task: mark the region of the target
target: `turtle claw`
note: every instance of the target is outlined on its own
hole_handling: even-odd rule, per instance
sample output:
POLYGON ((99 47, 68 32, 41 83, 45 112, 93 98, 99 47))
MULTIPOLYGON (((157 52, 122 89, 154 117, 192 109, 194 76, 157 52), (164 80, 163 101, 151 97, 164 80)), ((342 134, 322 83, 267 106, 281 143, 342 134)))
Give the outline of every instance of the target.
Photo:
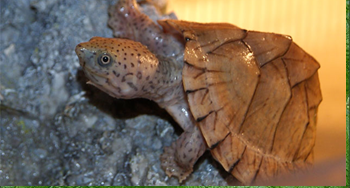
POLYGON ((193 170, 192 166, 188 166, 185 168, 182 167, 178 165, 177 161, 176 163, 175 150, 175 143, 171 143, 173 144, 169 147, 164 147, 164 152, 161 156, 160 158, 161 160, 161 166, 162 168, 169 177, 173 176, 178 178, 179 182, 182 183, 182 181, 186 179, 192 172, 193 170))

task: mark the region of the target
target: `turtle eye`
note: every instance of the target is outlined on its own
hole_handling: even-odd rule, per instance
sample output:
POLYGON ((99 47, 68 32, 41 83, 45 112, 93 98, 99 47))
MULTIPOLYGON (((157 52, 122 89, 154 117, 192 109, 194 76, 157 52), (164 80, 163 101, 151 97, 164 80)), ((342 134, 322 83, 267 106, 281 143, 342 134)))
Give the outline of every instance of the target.
POLYGON ((110 64, 111 62, 111 57, 107 54, 102 54, 98 59, 98 64, 103 67, 104 67, 110 64))

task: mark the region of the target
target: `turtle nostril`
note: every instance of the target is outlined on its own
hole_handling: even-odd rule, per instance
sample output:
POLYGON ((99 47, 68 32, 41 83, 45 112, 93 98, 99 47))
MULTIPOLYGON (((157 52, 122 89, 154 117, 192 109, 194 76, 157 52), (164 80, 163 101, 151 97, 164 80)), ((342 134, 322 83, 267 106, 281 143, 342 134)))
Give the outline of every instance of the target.
POLYGON ((77 54, 82 53, 84 53, 86 51, 86 47, 85 49, 84 45, 80 44, 78 44, 75 49, 75 51, 77 54))

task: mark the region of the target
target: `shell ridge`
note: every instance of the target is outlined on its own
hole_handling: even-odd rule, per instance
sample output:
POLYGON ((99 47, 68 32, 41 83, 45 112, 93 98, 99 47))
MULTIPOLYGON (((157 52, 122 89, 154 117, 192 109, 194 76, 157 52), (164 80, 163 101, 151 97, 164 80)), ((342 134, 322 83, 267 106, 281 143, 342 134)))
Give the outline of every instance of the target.
POLYGON ((264 153, 259 149, 255 147, 248 145, 250 144, 246 141, 247 140, 238 135, 236 135, 243 144, 250 149, 255 152, 263 156, 264 157, 270 157, 276 160, 276 161, 285 162, 289 162, 286 160, 284 160, 280 157, 273 154, 270 154, 264 153))
MULTIPOLYGON (((244 118, 243 118, 239 128, 238 133, 241 133, 242 129, 242 125, 243 125, 247 117, 247 114, 252 103, 255 95, 256 95, 257 88, 261 77, 261 72, 259 64, 258 66, 256 59, 254 62, 256 67, 258 68, 259 72, 258 77, 256 83, 254 87, 254 91, 251 98, 250 99, 249 104, 244 115, 244 118)), ((252 51, 246 43, 242 40, 241 40, 242 42, 246 47, 249 51, 250 53, 254 53, 252 51)), ((254 58, 255 60, 255 57, 254 58)))
MULTIPOLYGON (((288 101, 286 101, 286 102, 283 108, 284 108, 281 112, 278 119, 280 119, 282 115, 282 114, 285 109, 287 105, 289 100, 290 100, 291 96, 289 95, 288 101)), ((247 145, 251 145, 245 138, 241 138, 243 137, 237 135, 242 141, 243 143, 247 145)), ((269 155, 265 155, 272 152, 267 152, 267 153, 259 151, 258 152, 264 155, 264 156, 268 156, 269 155)), ((275 138, 275 132, 278 126, 277 127, 278 123, 277 122, 277 124, 274 130, 274 134, 273 134, 275 138)), ((252 101, 253 99, 257 94, 255 89, 254 97, 253 95, 252 101)), ((244 120, 245 121, 249 118, 248 117, 247 115, 244 120)), ((273 143, 275 139, 273 139, 272 141, 273 143)), ((279 122, 281 120, 276 121, 279 122)), ((242 123, 243 125, 244 123, 244 122, 242 123)), ((291 87, 286 87, 289 88, 291 87)), ((289 84, 288 82, 287 84, 289 84)))
POLYGON ((306 113, 309 109, 305 103, 307 99, 304 90, 304 85, 303 83, 292 89, 292 97, 282 115, 281 119, 278 124, 280 124, 276 130, 275 140, 272 153, 286 159, 288 161, 293 161, 293 157, 297 150, 299 146, 298 145, 301 141, 303 139, 302 135, 304 134, 305 128, 309 120, 308 115, 307 117, 306 113))
MULTIPOLYGON (((249 39, 248 36, 252 35, 250 36, 265 34, 267 38, 271 37, 272 35, 276 36, 283 37, 283 39, 288 41, 288 43, 286 49, 281 53, 279 55, 277 54, 273 57, 267 61, 261 62, 259 62, 259 67, 262 67, 267 64, 279 58, 284 56, 289 50, 293 41, 292 37, 288 36, 289 35, 284 35, 272 33, 267 33, 255 31, 248 31, 247 34, 242 40, 248 47, 253 53, 256 56, 254 57, 258 57, 263 54, 268 54, 263 52, 273 52, 271 49, 273 49, 277 49, 281 47, 275 45, 270 49, 261 51, 260 53, 256 52, 257 51, 261 49, 266 49, 267 46, 268 48, 270 44, 268 42, 270 41, 259 41, 259 44, 266 44, 255 48, 254 44, 255 45, 251 40, 250 42, 248 41, 253 39, 249 39), (249 43, 252 42, 252 44, 249 43), (254 46, 255 50, 253 48, 254 46)), ((272 43, 275 44, 275 43, 276 42, 272 43)))
POLYGON ((314 70, 316 71, 311 75, 310 76, 305 78, 305 79, 298 82, 294 82, 296 83, 290 88, 293 88, 297 85, 303 82, 304 82, 309 79, 313 76, 318 73, 318 70, 314 70))
POLYGON ((320 67, 320 65, 312 56, 307 53, 302 49, 295 43, 293 42, 290 47, 290 48, 287 52, 283 57, 281 57, 286 66, 289 73, 289 77, 291 82, 291 86, 293 87, 299 83, 300 83, 310 78, 317 72, 320 67))
POLYGON ((260 159, 260 162, 256 172, 255 173, 254 177, 251 179, 250 183, 255 181, 257 179, 259 172, 261 168, 261 166, 264 158, 263 155, 260 159))
POLYGON ((197 69, 200 70, 204 70, 207 68, 202 68, 190 63, 186 60, 184 60, 184 64, 185 64, 192 67, 197 69))
POLYGON ((293 43, 294 43, 291 37, 289 38, 291 39, 288 46, 288 47, 284 53, 279 56, 277 56, 269 61, 263 64, 262 66, 266 65, 266 64, 275 60, 279 58, 282 58, 284 55, 285 57, 285 55, 289 50, 292 44, 293 43))
MULTIPOLYGON (((303 139, 307 129, 310 124, 310 121, 309 110, 307 110, 307 117, 308 121, 305 127, 299 143, 295 153, 293 157, 293 160, 291 161, 295 161, 299 154, 299 152, 301 148, 303 139)), ((306 102, 307 109, 309 109, 308 98, 307 93, 306 84, 303 84, 303 88, 305 93, 305 98, 306 98, 305 102, 306 102)), ((306 160, 307 157, 306 156, 304 160, 306 160)))
POLYGON ((209 113, 201 117, 199 117, 195 120, 198 122, 201 122, 202 121, 208 116, 215 111, 210 111, 209 113))
MULTIPOLYGON (((238 41, 242 41, 242 39, 237 39, 235 40, 229 40, 225 41, 219 45, 218 45, 214 48, 206 52, 208 54, 213 54, 213 50, 214 51, 221 47, 230 43, 233 43, 238 41)), ((206 45, 199 46, 202 47, 206 47, 212 45, 210 44, 206 45)))
MULTIPOLYGON (((211 150, 215 148, 224 141, 227 137, 231 135, 231 132, 230 132, 223 138, 225 139, 223 139, 210 147, 209 150, 211 150)), ((222 148, 218 147, 219 150, 222 150, 220 149, 222 148)))
MULTIPOLYGON (((290 77, 289 73, 290 74, 287 67, 285 60, 282 58, 281 58, 284 68, 286 71, 288 82, 290 90, 292 90, 293 87, 291 83, 290 77)), ((292 96, 290 94, 289 100, 290 100, 292 96)))
POLYGON ((204 98, 205 100, 206 96, 208 96, 209 91, 207 89, 206 91, 202 98, 201 104, 205 103, 204 102, 204 98))
MULTIPOLYGON (((311 149, 309 153, 307 155, 303 161, 303 162, 307 162, 307 159, 313 154, 313 150, 314 149, 311 149)), ((314 144, 315 145, 314 143, 312 147, 313 148, 314 144)))
MULTIPOLYGON (((305 131, 302 138, 299 148, 295 157, 296 161, 300 158, 299 155, 301 156, 305 155, 305 158, 301 159, 306 163, 310 156, 312 157, 313 152, 313 148, 315 144, 315 135, 311 135, 310 139, 310 135, 306 135, 309 133, 308 129, 316 129, 316 118, 317 110, 318 106, 322 100, 322 96, 321 95, 320 90, 316 91, 320 93, 313 94, 315 93, 315 89, 313 88, 309 88, 309 82, 315 81, 319 84, 318 79, 318 75, 313 75, 313 77, 306 80, 304 86, 305 86, 307 102, 308 106, 308 127, 306 127, 305 131), (314 103, 310 105, 309 100, 311 98, 315 98, 315 95, 319 99, 314 103), (309 145, 309 148, 307 154, 305 154, 305 146, 304 148, 302 147, 306 145, 309 145), (306 144, 303 142, 309 142, 309 144, 306 144), (311 118, 315 118, 314 120, 311 118), (308 92, 313 92, 311 93, 308 92)), ((319 89, 319 85, 315 88, 319 89)))
MULTIPOLYGON (((287 69, 285 64, 283 60, 281 59, 283 66, 284 69, 287 77, 286 77, 288 81, 287 83, 289 87, 288 86, 289 91, 289 95, 288 99, 285 104, 283 108, 283 109, 280 114, 276 125, 273 131, 272 145, 271 146, 269 150, 267 150, 270 154, 273 150, 273 148, 274 144, 273 144, 275 141, 277 129, 279 125, 280 119, 281 121, 282 116, 288 105, 290 100, 291 100, 292 96, 291 92, 291 87, 290 83, 287 69)), ((272 66, 278 71, 280 71, 273 62, 271 65, 272 66)))
POLYGON ((244 152, 241 159, 234 169, 233 168, 232 174, 238 179, 242 182, 247 185, 251 184, 251 183, 256 176, 257 174, 257 172, 261 164, 263 157, 264 156, 260 155, 249 148, 247 148, 244 152), (246 171, 243 173, 240 171, 244 169, 246 171), (239 174, 236 174, 236 172, 239 172, 239 174))
MULTIPOLYGON (((206 44, 201 44, 198 46, 194 48, 196 50, 200 48, 208 47, 209 46, 213 45, 213 43, 221 42, 217 39, 216 39, 212 41, 210 41, 206 44)), ((209 52, 204 52, 207 53, 209 52)))
POLYGON ((231 169, 229 172, 233 173, 233 171, 235 168, 240 162, 242 158, 242 156, 243 156, 247 149, 247 145, 245 145, 243 150, 241 154, 240 155, 240 156, 236 162, 232 165, 233 166, 229 168, 231 169))
POLYGON ((195 92, 201 90, 208 89, 205 87, 201 88, 200 88, 193 90, 187 90, 185 91, 187 94, 195 92))
MULTIPOLYGON (((323 99, 322 100, 322 95, 320 87, 320 85, 318 77, 318 73, 316 72, 314 75, 306 80, 305 79, 306 83, 306 84, 308 96, 312 97, 311 94, 315 95, 319 98, 316 104, 312 104, 312 107, 311 105, 310 109, 317 108, 322 101, 323 99), (313 82, 311 81, 315 81, 317 82, 316 85, 317 85, 316 88, 318 89, 310 88, 310 86, 309 82, 313 82), (314 79, 316 80, 311 80, 314 79), (315 77, 317 78, 314 78, 315 77)), ((312 84, 310 85, 312 86, 316 84, 314 83, 312 84)))

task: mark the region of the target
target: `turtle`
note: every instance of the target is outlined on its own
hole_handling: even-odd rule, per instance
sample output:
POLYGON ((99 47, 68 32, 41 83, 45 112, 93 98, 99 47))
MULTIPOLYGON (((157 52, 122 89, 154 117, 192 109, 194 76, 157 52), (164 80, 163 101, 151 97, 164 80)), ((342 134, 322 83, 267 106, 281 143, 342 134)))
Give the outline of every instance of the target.
POLYGON ((121 99, 146 98, 154 101, 171 115, 184 131, 170 146, 165 147, 161 159, 161 165, 168 176, 175 176, 181 182, 192 173, 194 164, 207 149, 224 169, 245 185, 249 185, 255 180, 267 181, 279 175, 301 169, 307 169, 313 162, 313 148, 315 144, 317 114, 317 110, 322 98, 318 74, 319 64, 315 59, 296 44, 290 36, 279 34, 245 30, 228 23, 201 23, 178 20, 172 16, 148 16, 142 12, 143 8, 134 0, 121 0, 109 9, 110 17, 108 23, 113 30, 115 38, 92 37, 89 41, 78 44, 75 50, 82 68, 90 83, 113 97, 121 99))

